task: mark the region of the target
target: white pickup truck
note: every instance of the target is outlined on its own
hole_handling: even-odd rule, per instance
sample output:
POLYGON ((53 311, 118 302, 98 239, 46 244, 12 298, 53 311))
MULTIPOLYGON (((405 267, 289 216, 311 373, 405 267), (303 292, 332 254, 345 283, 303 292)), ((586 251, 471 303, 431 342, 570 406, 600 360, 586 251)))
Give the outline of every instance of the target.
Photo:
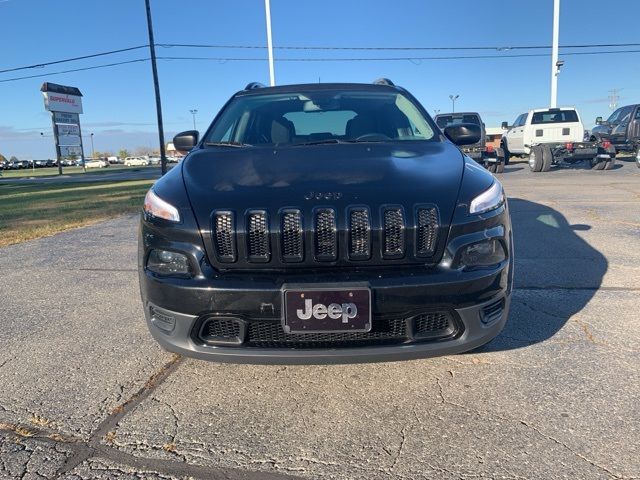
POLYGON ((501 127, 507 131, 502 135, 501 146, 504 153, 504 163, 509 164, 509 157, 513 155, 529 155, 529 165, 532 172, 549 171, 552 165, 559 165, 563 163, 575 163, 579 161, 588 160, 593 168, 599 170, 612 168, 615 163, 615 150, 608 141, 598 141, 584 142, 584 128, 576 108, 549 108, 545 109, 535 109, 519 115, 513 125, 509 126, 505 121, 501 127))

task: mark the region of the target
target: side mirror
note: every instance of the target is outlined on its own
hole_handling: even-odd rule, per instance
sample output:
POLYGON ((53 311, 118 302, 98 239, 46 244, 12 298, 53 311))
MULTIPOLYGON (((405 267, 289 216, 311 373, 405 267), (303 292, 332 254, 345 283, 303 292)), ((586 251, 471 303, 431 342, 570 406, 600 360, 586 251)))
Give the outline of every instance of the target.
POLYGON ((479 125, 473 124, 459 124, 449 126, 444 129, 444 135, 455 144, 460 146, 473 144, 479 142, 481 138, 481 129, 479 125))
POLYGON ((199 136, 199 132, 196 130, 191 130, 178 133, 173 139, 174 148, 179 151, 189 151, 195 147, 198 142, 199 136))
POLYGON ((601 116, 597 116, 595 122, 597 125, 601 125, 603 122, 603 120, 601 116))
POLYGON ((501 128, 504 130, 510 129, 509 128, 508 122, 504 121, 503 121, 501 125, 501 128))

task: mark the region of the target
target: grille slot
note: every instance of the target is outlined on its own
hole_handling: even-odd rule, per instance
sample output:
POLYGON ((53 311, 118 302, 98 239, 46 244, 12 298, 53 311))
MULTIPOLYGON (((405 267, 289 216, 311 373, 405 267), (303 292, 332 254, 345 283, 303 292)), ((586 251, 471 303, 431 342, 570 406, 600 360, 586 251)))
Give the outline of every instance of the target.
POLYGON ((369 211, 365 208, 355 208, 350 210, 349 215, 349 256, 353 259, 368 259, 371 255, 371 231, 369 211))
POLYGON ((236 259, 236 250, 234 216, 232 212, 216 212, 214 216, 214 232, 213 237, 215 245, 216 254, 221 262, 234 262, 236 259))
POLYGON ((438 213, 436 208, 420 208, 417 210, 416 221, 416 256, 431 256, 434 254, 437 240, 438 223, 438 213))
POLYGON ((268 214, 264 211, 253 211, 248 213, 247 218, 247 250, 249 261, 258 261, 267 262, 270 258, 270 247, 268 221, 268 214))
POLYGON ((244 325, 241 321, 233 318, 211 318, 204 321, 200 329, 200 338, 207 343, 218 344, 241 344, 244 340, 244 334, 245 330, 244 325))
POLYGON ((282 234, 281 238, 282 246, 282 257, 285 262, 298 262, 303 260, 304 256, 303 254, 304 250, 303 228, 302 215, 300 210, 287 210, 282 212, 281 221, 281 226, 282 234))
POLYGON ((413 333, 416 338, 430 338, 447 336, 454 332, 455 327, 451 313, 444 311, 439 312, 431 312, 420 314, 410 318, 410 320, 413 326, 413 333))
POLYGON ((337 259, 337 232, 335 211, 332 209, 317 209, 315 215, 315 251, 316 259, 320 261, 332 261, 337 259))
POLYGON ((384 256, 388 258, 400 258, 404 256, 405 248, 405 226, 403 210, 399 208, 387 208, 384 212, 384 229, 383 233, 384 237, 384 256))
POLYGON ((246 346, 261 348, 297 348, 304 349, 342 347, 356 347, 378 345, 385 345, 402 343, 407 340, 405 319, 374 319, 371 332, 310 333, 298 334, 288 334, 284 332, 280 323, 272 322, 248 322, 248 329, 246 346))

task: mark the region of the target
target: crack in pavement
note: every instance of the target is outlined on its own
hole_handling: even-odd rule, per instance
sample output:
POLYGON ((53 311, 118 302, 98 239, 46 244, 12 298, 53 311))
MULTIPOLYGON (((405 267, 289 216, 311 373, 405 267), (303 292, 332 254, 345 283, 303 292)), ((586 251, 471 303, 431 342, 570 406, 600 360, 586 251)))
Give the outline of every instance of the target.
POLYGON ((576 451, 566 444, 552 436, 545 434, 538 428, 524 420, 501 416, 491 412, 476 410, 471 408, 451 401, 446 398, 444 394, 444 389, 439 377, 435 377, 441 403, 456 407, 481 417, 485 416, 491 418, 497 419, 504 422, 516 422, 531 429, 547 440, 551 441, 563 447, 577 458, 601 470, 617 480, 632 480, 638 477, 620 476, 606 467, 601 465, 576 451))
POLYGON ((153 471, 163 475, 194 478, 206 480, 278 480, 300 478, 280 473, 256 472, 233 468, 208 467, 188 464, 174 460, 145 458, 121 451, 101 442, 115 436, 114 429, 124 417, 130 413, 175 371, 183 361, 183 357, 175 354, 172 359, 165 364, 146 381, 143 387, 122 404, 114 409, 101 423, 87 440, 65 435, 43 428, 0 422, 0 432, 10 432, 22 439, 51 445, 54 449, 61 444, 72 453, 56 472, 56 478, 60 478, 87 460, 96 459, 106 460, 135 469, 153 471))

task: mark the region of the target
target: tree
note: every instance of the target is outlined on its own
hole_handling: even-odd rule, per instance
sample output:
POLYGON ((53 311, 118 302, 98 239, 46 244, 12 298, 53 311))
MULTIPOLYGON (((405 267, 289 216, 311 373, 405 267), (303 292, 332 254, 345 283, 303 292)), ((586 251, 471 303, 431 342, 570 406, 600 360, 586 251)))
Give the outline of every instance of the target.
POLYGON ((1 154, 0 155, 0 162, 6 162, 7 160, 5 156, 1 154))
POLYGON ((149 156, 153 155, 153 149, 149 147, 141 146, 140 146, 135 149, 134 154, 137 156, 149 156))
POLYGON ((18 158, 15 156, 11 156, 10 159, 11 163, 12 162, 18 161, 18 158))
POLYGON ((123 159, 131 156, 129 151, 125 149, 120 149, 118 153, 118 157, 121 159, 123 159))

